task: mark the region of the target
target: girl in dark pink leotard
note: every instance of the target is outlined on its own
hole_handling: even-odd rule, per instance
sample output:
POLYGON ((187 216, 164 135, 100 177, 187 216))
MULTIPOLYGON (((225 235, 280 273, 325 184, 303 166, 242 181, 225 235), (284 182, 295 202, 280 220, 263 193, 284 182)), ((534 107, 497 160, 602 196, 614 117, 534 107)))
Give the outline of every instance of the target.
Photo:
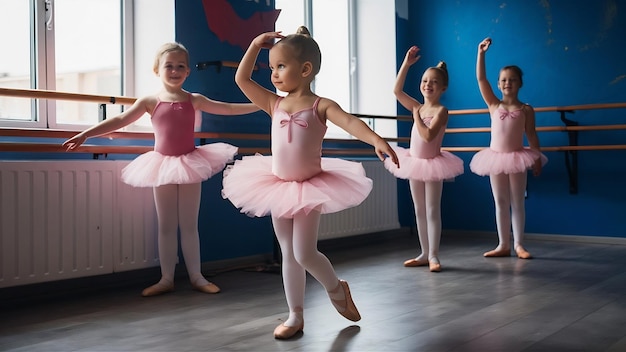
POLYGON ((448 74, 446 65, 442 62, 436 67, 428 68, 421 77, 420 90, 424 98, 423 104, 404 92, 403 88, 410 66, 419 60, 419 48, 412 46, 407 52, 397 75, 394 93, 402 106, 411 111, 414 121, 409 149, 399 147, 395 148, 402 168, 398 168, 393 164, 386 160, 385 165, 392 174, 399 178, 408 179, 413 201, 421 253, 417 257, 406 260, 404 266, 409 267, 424 266, 428 265, 431 272, 441 272, 441 265, 438 257, 441 232, 441 199, 444 180, 453 178, 463 173, 463 160, 449 152, 440 150, 448 120, 448 109, 440 103, 440 98, 448 85, 448 74))
POLYGON ((511 256, 511 227, 513 234, 514 242, 512 247, 519 258, 528 259, 532 256, 523 246, 525 217, 524 197, 527 181, 527 170, 532 169, 535 176, 539 175, 542 167, 548 160, 540 151, 539 141, 535 127, 535 112, 531 106, 520 102, 518 94, 522 84, 522 70, 516 66, 508 66, 501 69, 498 81, 498 87, 502 93, 502 100, 496 97, 486 77, 485 68, 485 54, 492 42, 488 37, 479 44, 477 57, 476 72, 480 92, 489 109, 491 120, 491 140, 489 148, 484 149, 475 154, 470 163, 470 169, 475 173, 482 176, 489 175, 496 211, 496 221, 499 243, 495 249, 484 253, 485 257, 511 256), (524 148, 523 143, 524 133, 531 148, 524 148))
POLYGON ((146 113, 150 114, 155 136, 154 150, 139 156, 123 169, 121 177, 124 182, 135 187, 153 187, 158 221, 158 250, 162 277, 159 282, 141 291, 144 297, 153 296, 173 291, 175 268, 177 262, 178 248, 177 232, 180 228, 181 246, 190 281, 194 289, 206 293, 216 293, 220 291, 219 287, 205 279, 201 272, 199 237, 197 226, 201 192, 201 182, 220 172, 237 152, 237 147, 224 143, 214 143, 196 147, 194 136, 195 115, 197 110, 214 114, 227 115, 247 114, 259 110, 253 103, 234 104, 215 101, 197 93, 189 93, 181 87, 190 73, 188 50, 180 43, 166 43, 157 52, 153 69, 160 78, 163 86, 158 93, 138 99, 131 107, 118 116, 106 120, 74 136, 63 143, 70 151, 76 149, 89 138, 106 134, 131 124, 146 113))
POLYGON ((299 33, 285 37, 278 32, 264 33, 253 39, 236 72, 235 81, 247 97, 272 117, 272 156, 247 156, 226 170, 223 182, 223 195, 244 212, 252 216, 270 215, 282 255, 282 275, 289 312, 289 318, 274 329, 274 338, 288 339, 304 329, 304 296, 307 271, 323 285, 337 311, 349 320, 359 321, 360 315, 352 300, 349 288, 345 281, 339 280, 329 259, 317 250, 318 229, 321 214, 335 212, 358 205, 366 198, 372 187, 372 181, 366 177, 362 164, 335 158, 321 158, 321 152, 327 119, 359 139, 375 147, 376 154, 382 161, 387 154, 397 163, 396 154, 385 140, 372 131, 364 122, 342 110, 337 103, 329 99, 316 96, 311 90, 311 83, 320 69, 321 55, 319 48, 305 27, 300 27, 299 33), (278 89, 288 93, 284 98, 261 86, 251 79, 254 65, 261 48, 270 48, 269 57, 272 84, 278 89))

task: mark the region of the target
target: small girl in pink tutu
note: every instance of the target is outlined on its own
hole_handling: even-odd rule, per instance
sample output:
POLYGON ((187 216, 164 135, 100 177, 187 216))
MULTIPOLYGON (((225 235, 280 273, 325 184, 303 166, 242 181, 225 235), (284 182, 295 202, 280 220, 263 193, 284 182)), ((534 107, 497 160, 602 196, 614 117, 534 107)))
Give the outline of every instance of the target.
POLYGON ((257 107, 250 103, 234 104, 215 101, 200 94, 187 92, 181 87, 190 73, 188 50, 180 43, 166 43, 158 50, 153 67, 155 74, 160 77, 163 87, 158 93, 140 98, 128 109, 118 116, 105 120, 62 143, 69 150, 75 150, 89 138, 104 135, 131 124, 147 112, 151 115, 155 141, 154 150, 138 156, 122 170, 122 181, 134 187, 153 187, 158 221, 158 250, 162 277, 159 282, 141 291, 144 297, 159 295, 174 290, 174 277, 178 251, 178 230, 180 229, 182 251, 192 287, 203 293, 219 293, 219 287, 205 279, 201 272, 201 266, 198 227, 198 217, 201 194, 201 182, 220 172, 237 153, 237 147, 224 143, 214 143, 196 147, 194 137, 195 114, 197 110, 220 115, 238 115, 258 111, 257 107))
POLYGON ((311 84, 320 69, 322 53, 306 27, 300 27, 297 33, 285 37, 278 32, 263 33, 252 41, 236 72, 235 81, 248 98, 271 116, 271 156, 258 155, 245 157, 226 170, 223 182, 223 196, 248 215, 260 217, 270 215, 282 255, 282 276, 289 312, 289 318, 273 330, 276 339, 288 339, 304 329, 305 280, 307 271, 325 288, 333 305, 340 314, 351 321, 360 321, 360 315, 352 299, 347 282, 339 279, 329 259, 317 250, 318 229, 321 214, 336 212, 360 204, 368 195, 372 188, 372 181, 366 177, 362 164, 335 158, 321 158, 321 152, 327 119, 359 139, 373 146, 378 157, 383 160, 387 154, 397 164, 396 154, 385 140, 375 133, 363 121, 345 112, 335 101, 317 96, 311 89, 311 84), (272 83, 278 90, 288 93, 284 98, 254 82, 251 77, 256 59, 262 48, 268 48, 272 83))
POLYGON ((441 199, 444 180, 453 178, 463 173, 463 160, 449 152, 440 150, 448 120, 448 109, 440 103, 440 97, 448 86, 448 74, 446 64, 442 61, 435 67, 428 68, 423 74, 420 85, 420 91, 425 99, 422 104, 402 90, 410 67, 419 60, 419 48, 412 46, 407 52, 397 75, 394 93, 401 105, 411 112, 414 120, 411 136, 410 149, 395 147, 402 169, 387 160, 385 162, 386 168, 396 177, 408 180, 414 205, 421 254, 404 262, 405 267, 428 266, 431 272, 441 272, 441 265, 438 257, 441 232, 441 199))
POLYGON ((539 140, 535 128, 535 113, 533 107, 518 100, 518 92, 522 86, 522 70, 516 66, 505 66, 499 72, 498 87, 502 93, 502 100, 496 97, 486 77, 485 68, 485 54, 491 44, 491 38, 486 38, 478 46, 476 69, 477 80, 481 94, 489 109, 491 120, 491 140, 489 148, 484 149, 475 154, 470 163, 470 168, 475 174, 483 176, 489 175, 496 211, 496 221, 499 243, 495 249, 484 253, 484 257, 502 257, 511 255, 511 247, 510 240, 512 227, 514 241, 513 248, 519 258, 530 259, 531 255, 523 246, 525 219, 525 193, 527 182, 527 170, 532 168, 535 177, 541 173, 542 166, 547 162, 547 157, 540 152, 539 140), (524 148, 523 143, 524 133, 531 148, 524 148))

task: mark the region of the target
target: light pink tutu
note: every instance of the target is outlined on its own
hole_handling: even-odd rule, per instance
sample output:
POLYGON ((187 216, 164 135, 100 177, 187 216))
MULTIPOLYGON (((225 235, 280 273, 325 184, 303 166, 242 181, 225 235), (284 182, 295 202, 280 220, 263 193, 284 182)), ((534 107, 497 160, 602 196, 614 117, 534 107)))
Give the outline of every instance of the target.
POLYGON ((227 167, 224 173, 222 196, 230 200, 236 208, 241 208, 241 212, 251 216, 262 217, 270 214, 275 217, 286 218, 292 218, 296 213, 303 212, 307 214, 313 210, 318 210, 323 214, 336 212, 359 205, 368 197, 373 185, 372 180, 366 177, 364 169, 361 164, 337 158, 321 158, 321 166, 323 171, 304 181, 288 181, 281 179, 272 173, 272 156, 254 155, 235 161, 234 165, 227 167))
POLYGON ((212 143, 199 146, 192 152, 177 156, 168 156, 155 151, 146 152, 135 159, 122 170, 121 180, 134 187, 156 187, 168 184, 188 184, 199 183, 222 171, 227 163, 232 161, 239 148, 226 143, 212 143))
POLYGON ((472 172, 478 175, 482 176, 502 174, 511 174, 525 172, 533 167, 536 160, 540 158, 543 166, 548 162, 548 158, 544 154, 529 148, 524 148, 520 150, 512 152, 497 152, 489 148, 485 148, 476 153, 473 157, 469 165, 472 172))
POLYGON ((411 155, 409 148, 393 147, 399 159, 400 169, 393 163, 390 158, 386 158, 384 162, 384 167, 396 177, 403 179, 409 179, 427 182, 432 181, 438 181, 450 179, 462 174, 464 172, 463 161, 462 159, 447 151, 441 151, 441 154, 429 159, 418 158, 411 155))

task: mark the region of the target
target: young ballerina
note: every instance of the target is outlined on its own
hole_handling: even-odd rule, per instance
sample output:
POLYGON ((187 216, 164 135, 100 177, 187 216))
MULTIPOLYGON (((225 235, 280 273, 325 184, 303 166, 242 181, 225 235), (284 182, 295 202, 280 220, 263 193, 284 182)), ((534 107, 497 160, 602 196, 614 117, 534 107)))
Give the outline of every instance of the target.
POLYGON ((475 154, 470 163, 470 170, 480 176, 489 175, 493 195, 495 203, 496 221, 499 243, 495 249, 484 253, 484 257, 502 257, 511 255, 510 233, 512 228, 514 241, 513 248, 517 256, 522 259, 530 259, 531 255, 524 247, 525 205, 525 191, 527 183, 527 170, 531 168, 535 177, 541 173, 542 166, 547 162, 547 157, 540 152, 539 140, 535 128, 535 113, 533 107, 521 102, 517 96, 522 85, 522 70, 516 66, 505 66, 499 72, 498 87, 502 94, 502 100, 496 97, 486 77, 485 68, 485 54, 491 44, 491 38, 486 38, 478 46, 476 73, 478 83, 481 94, 488 107, 491 118, 491 139, 489 148, 484 149, 475 154), (523 143, 524 133, 531 148, 524 148, 523 143))
POLYGON ((403 89, 409 68, 419 60, 419 48, 412 46, 407 52, 398 73, 394 89, 394 93, 401 105, 411 112, 414 121, 411 133, 410 148, 394 147, 403 168, 397 168, 389 159, 385 160, 385 166, 395 177, 408 179, 414 206, 421 254, 404 262, 405 267, 428 266, 431 272, 441 272, 441 266, 438 256, 441 233, 441 199, 444 180, 453 178, 463 173, 463 160, 449 152, 440 150, 448 120, 448 109, 440 103, 440 98, 448 85, 448 74, 446 64, 442 61, 435 67, 430 67, 423 73, 420 85, 420 91, 425 99, 423 104, 406 93, 403 89))
POLYGON ((213 114, 228 115, 246 114, 259 110, 253 103, 234 104, 214 101, 200 94, 187 92, 181 87, 190 73, 188 50, 180 43, 166 43, 157 52, 153 69, 162 82, 162 88, 158 93, 140 98, 128 109, 118 116, 105 120, 62 143, 69 150, 75 150, 89 138, 104 135, 128 125, 140 118, 146 112, 150 114, 155 136, 154 150, 139 156, 123 169, 121 177, 124 182, 134 187, 153 187, 158 221, 158 250, 162 277, 159 282, 141 291, 144 297, 159 295, 174 290, 174 279, 178 250, 178 229, 180 229, 182 251, 192 288, 205 293, 219 293, 219 287, 205 279, 201 272, 198 226, 198 217, 201 194, 201 182, 221 171, 237 152, 237 147, 224 143, 214 143, 196 147, 194 137, 195 111, 199 110, 213 114))
POLYGON ((360 204, 371 191, 372 181, 366 177, 362 164, 335 158, 321 158, 322 142, 327 128, 325 121, 329 120, 361 140, 373 146, 378 157, 383 161, 386 153, 397 164, 397 157, 387 142, 360 120, 342 110, 335 101, 315 95, 309 87, 320 69, 321 59, 320 49, 305 27, 300 27, 297 33, 285 37, 278 32, 263 33, 252 41, 237 70, 235 78, 237 84, 248 98, 272 117, 271 137, 272 156, 249 156, 235 162, 232 168, 226 170, 223 182, 223 196, 248 215, 261 217, 270 214, 275 232, 282 254, 282 276, 289 312, 289 318, 274 329, 274 338, 287 339, 304 329, 303 314, 306 272, 310 273, 326 290, 333 305, 340 314, 351 321, 360 321, 360 315, 352 299, 347 281, 340 280, 328 258, 317 250, 318 229, 321 214, 336 212, 360 204), (262 48, 268 48, 272 84, 287 95, 282 97, 253 81, 251 77, 256 59, 262 48))

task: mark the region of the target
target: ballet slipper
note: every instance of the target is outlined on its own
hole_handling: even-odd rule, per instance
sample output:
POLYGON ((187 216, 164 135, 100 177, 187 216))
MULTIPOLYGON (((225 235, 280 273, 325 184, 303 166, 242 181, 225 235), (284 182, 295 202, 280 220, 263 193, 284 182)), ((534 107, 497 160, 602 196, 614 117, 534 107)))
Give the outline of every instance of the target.
POLYGON ((144 289, 141 294, 144 297, 148 297, 160 295, 174 291, 174 286, 173 284, 169 285, 166 285, 158 283, 144 289))
POLYGON ((517 246, 515 249, 515 251, 517 255, 520 259, 530 259, 532 258, 531 254, 527 251, 521 246, 517 246))
POLYGON ((352 299, 349 287, 347 282, 343 280, 339 280, 338 286, 332 291, 330 293, 336 292, 339 288, 343 289, 345 299, 330 299, 338 312, 347 319, 353 321, 360 321, 361 317, 352 299), (343 308, 342 312, 339 308, 343 308))
POLYGON ((216 285, 210 282, 208 284, 200 286, 194 285, 192 283, 192 287, 196 290, 204 293, 211 294, 215 294, 220 292, 220 288, 216 285))
POLYGON ((441 270, 441 265, 437 257, 433 257, 433 259, 431 260, 429 260, 429 268, 430 272, 440 272, 441 270))
POLYGON ((277 339, 288 339, 296 335, 298 332, 303 331, 304 325, 304 321, 297 326, 289 327, 291 326, 285 326, 283 322, 275 328, 274 333, 274 338, 277 339))
POLYGON ((512 254, 510 254, 510 249, 496 249, 483 253, 484 257, 508 257, 512 254))
POLYGON ((414 258, 412 259, 407 260, 402 264, 406 267, 412 267, 425 266, 429 264, 428 260, 424 259, 418 260, 414 258))

